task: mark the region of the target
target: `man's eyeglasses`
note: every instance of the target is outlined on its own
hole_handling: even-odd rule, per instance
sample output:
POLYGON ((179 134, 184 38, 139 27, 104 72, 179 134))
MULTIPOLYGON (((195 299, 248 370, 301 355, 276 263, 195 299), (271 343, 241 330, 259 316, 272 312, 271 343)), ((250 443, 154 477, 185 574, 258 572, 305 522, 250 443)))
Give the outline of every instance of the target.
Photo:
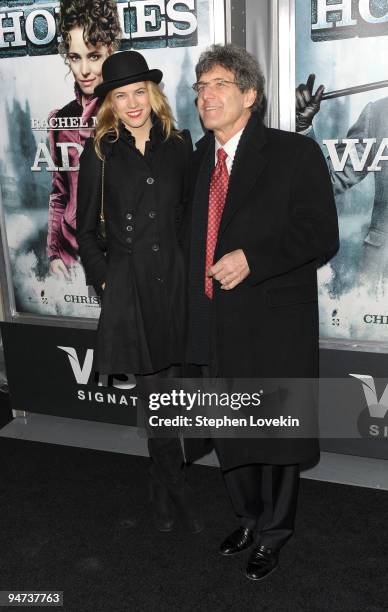
POLYGON ((221 91, 227 88, 231 85, 236 83, 235 81, 231 81, 220 78, 215 78, 207 82, 201 81, 196 82, 192 86, 193 90, 199 95, 203 94, 207 87, 214 91, 221 91))

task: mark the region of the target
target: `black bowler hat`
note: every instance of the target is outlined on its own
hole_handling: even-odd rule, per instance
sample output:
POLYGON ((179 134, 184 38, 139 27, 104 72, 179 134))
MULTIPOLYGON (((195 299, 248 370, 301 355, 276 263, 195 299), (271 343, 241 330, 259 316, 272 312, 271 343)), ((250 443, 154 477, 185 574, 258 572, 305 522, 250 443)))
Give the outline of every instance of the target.
POLYGON ((135 51, 122 51, 114 54, 108 57, 104 62, 102 66, 102 71, 103 83, 97 86, 94 91, 95 95, 102 99, 111 90, 129 84, 149 80, 159 84, 164 74, 158 69, 150 70, 144 57, 139 53, 135 51))

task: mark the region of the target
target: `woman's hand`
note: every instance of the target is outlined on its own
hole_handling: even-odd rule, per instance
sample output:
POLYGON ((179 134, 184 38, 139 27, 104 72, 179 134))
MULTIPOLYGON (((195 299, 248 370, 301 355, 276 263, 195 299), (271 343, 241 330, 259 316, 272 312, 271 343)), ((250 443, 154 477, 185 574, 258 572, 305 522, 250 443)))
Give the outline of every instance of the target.
POLYGON ((49 266, 51 273, 55 274, 56 276, 60 277, 62 276, 68 280, 70 280, 70 274, 68 268, 60 258, 58 258, 51 261, 50 260, 49 266))

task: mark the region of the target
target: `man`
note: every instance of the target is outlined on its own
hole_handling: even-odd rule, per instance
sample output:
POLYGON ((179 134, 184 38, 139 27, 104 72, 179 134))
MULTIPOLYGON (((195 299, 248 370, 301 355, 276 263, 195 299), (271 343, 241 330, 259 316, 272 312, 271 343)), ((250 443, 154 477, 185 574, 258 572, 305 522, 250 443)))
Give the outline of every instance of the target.
MULTIPOLYGON (((316 268, 338 249, 338 229, 333 194, 325 160, 317 144, 309 138, 264 127, 261 117, 265 106, 264 79, 258 63, 248 52, 232 45, 216 45, 202 54, 196 67, 197 106, 203 125, 208 131, 198 143, 194 158, 194 181, 191 218, 191 238, 189 272, 189 315, 187 361, 201 366, 205 376, 235 378, 316 377, 318 373, 318 318, 316 268)), ((317 440, 213 439, 214 444, 239 526, 221 545, 220 552, 228 557, 253 546, 245 575, 254 580, 261 580, 276 568, 280 549, 293 533, 300 463, 319 457, 317 440)))
MULTIPOLYGON (((367 177, 371 171, 374 177, 375 191, 372 215, 368 230, 364 239, 364 246, 360 272, 366 273, 372 284, 387 276, 388 266, 388 170, 386 151, 383 140, 388 137, 388 97, 384 97, 365 106, 358 118, 347 132, 346 139, 352 139, 356 141, 355 147, 358 158, 363 161, 362 169, 355 169, 352 157, 348 156, 342 170, 335 170, 331 159, 327 157, 327 162, 335 195, 341 195, 367 177), (366 143, 364 139, 375 139, 372 145, 366 143), (369 152, 365 151, 368 146, 369 152)), ((313 95, 315 75, 310 74, 306 83, 299 84, 296 90, 296 131, 315 139, 313 120, 320 109, 320 105, 325 86, 320 85, 313 95)), ((347 147, 346 141, 336 145, 337 155, 341 161, 347 147)))

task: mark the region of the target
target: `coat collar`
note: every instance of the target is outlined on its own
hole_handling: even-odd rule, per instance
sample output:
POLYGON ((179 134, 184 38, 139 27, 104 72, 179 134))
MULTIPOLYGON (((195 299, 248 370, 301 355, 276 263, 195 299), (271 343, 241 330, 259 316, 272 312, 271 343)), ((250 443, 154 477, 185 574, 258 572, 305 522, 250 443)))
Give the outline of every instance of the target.
MULTIPOLYGON (((265 127, 258 113, 256 112, 252 112, 251 116, 244 130, 239 143, 239 148, 241 147, 241 143, 252 138, 253 143, 257 145, 257 150, 261 150, 266 141, 265 127)), ((214 144, 215 139, 212 131, 206 131, 203 137, 195 143, 196 150, 198 153, 202 153, 212 144, 214 144)))
MULTIPOLYGON (((229 182, 228 192, 219 232, 218 237, 220 237, 237 211, 245 202, 247 195, 259 178, 266 164, 265 148, 266 140, 266 129, 259 115, 253 112, 241 136, 236 152, 229 182)), ((204 166, 210 166, 210 174, 214 165, 215 138, 213 132, 207 132, 196 144, 196 151, 202 161, 200 173, 204 171, 204 166)))
POLYGON ((246 198, 253 187, 257 182, 265 166, 267 160, 265 154, 266 135, 265 128, 258 114, 253 112, 242 135, 238 146, 236 152, 229 181, 229 186, 223 214, 219 231, 219 237, 220 237, 239 208, 244 205, 246 198))
MULTIPOLYGON (((149 140, 149 150, 155 150, 159 145, 165 138, 165 136, 162 124, 160 120, 155 113, 152 112, 151 116, 152 122, 152 126, 150 131, 149 140)), ((119 128, 119 138, 134 147, 135 147, 135 139, 131 132, 125 127, 123 123, 120 123, 119 128)))

